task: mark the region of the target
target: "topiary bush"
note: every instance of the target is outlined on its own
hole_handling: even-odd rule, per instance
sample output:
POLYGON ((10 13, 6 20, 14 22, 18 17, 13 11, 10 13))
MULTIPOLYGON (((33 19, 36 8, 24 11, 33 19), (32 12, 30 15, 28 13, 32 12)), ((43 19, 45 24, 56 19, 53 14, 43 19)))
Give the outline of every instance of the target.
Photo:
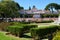
POLYGON ((13 26, 8 26, 7 28, 8 32, 10 32, 12 34, 16 35, 21 36, 25 33, 30 31, 31 28, 34 28, 38 26, 36 25, 11 25, 13 26))
POLYGON ((10 26, 7 28, 8 32, 9 32, 14 35, 18 36, 22 36, 24 32, 24 27, 22 26, 10 26))
POLYGON ((32 28, 31 30, 31 34, 34 39, 34 40, 37 39, 42 38, 46 35, 54 33, 58 28, 56 25, 53 25, 44 27, 36 28, 32 28))
POLYGON ((27 30, 24 32, 29 32, 31 28, 35 28, 39 26, 35 25, 25 25, 24 28, 24 30, 27 30))

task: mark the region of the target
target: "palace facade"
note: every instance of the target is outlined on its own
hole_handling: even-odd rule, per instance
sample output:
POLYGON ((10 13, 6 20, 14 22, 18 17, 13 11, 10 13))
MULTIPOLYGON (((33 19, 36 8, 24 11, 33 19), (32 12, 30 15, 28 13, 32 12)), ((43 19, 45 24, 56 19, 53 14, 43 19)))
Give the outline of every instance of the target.
MULTIPOLYGON (((51 14, 51 11, 47 10, 39 10, 34 6, 33 5, 32 9, 28 10, 21 10, 19 11, 21 15, 19 16, 22 16, 24 19, 24 15, 26 15, 26 18, 31 18, 29 17, 33 18, 31 17, 36 18, 40 18, 41 16, 41 14, 51 14)), ((54 14, 55 14, 59 13, 55 11, 54 14)))

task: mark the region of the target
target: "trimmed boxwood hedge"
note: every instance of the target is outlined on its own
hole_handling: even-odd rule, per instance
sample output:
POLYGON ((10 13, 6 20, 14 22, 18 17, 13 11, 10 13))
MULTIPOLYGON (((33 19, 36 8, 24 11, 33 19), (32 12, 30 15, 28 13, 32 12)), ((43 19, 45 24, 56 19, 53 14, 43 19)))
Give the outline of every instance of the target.
POLYGON ((38 26, 36 25, 20 25, 22 26, 16 25, 11 26, 7 27, 8 32, 10 32, 10 33, 18 36, 22 36, 24 33, 29 32, 31 28, 34 28, 38 26))
POLYGON ((52 20, 46 20, 44 21, 39 22, 41 23, 50 23, 55 21, 52 20))
POLYGON ((45 36, 46 35, 54 33, 58 28, 56 25, 52 25, 50 26, 43 27, 37 28, 32 28, 31 31, 31 35, 35 40, 38 36, 38 38, 41 38, 45 36))
POLYGON ((44 20, 40 21, 36 21, 36 23, 50 23, 55 21, 52 20, 44 20))

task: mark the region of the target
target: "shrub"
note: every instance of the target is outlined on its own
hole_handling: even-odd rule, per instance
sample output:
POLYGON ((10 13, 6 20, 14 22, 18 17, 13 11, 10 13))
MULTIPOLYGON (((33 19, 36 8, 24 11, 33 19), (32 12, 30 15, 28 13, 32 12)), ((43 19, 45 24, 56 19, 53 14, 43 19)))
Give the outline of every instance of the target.
POLYGON ((36 25, 15 25, 7 27, 7 30, 11 33, 15 35, 22 36, 25 32, 29 32, 31 28, 34 28, 38 26, 36 25))
POLYGON ((53 40, 60 40, 60 37, 57 37, 53 40))
POLYGON ((25 27, 24 25, 24 30, 28 30, 26 31, 24 32, 29 32, 31 28, 35 28, 39 26, 36 25, 26 25, 25 27))
POLYGON ((9 26, 7 29, 10 33, 16 35, 21 36, 23 33, 23 27, 17 26, 9 26))
POLYGON ((54 26, 49 26, 37 28, 32 28, 31 30, 31 34, 34 39, 38 37, 39 38, 41 38, 48 34, 51 34, 55 32, 58 28, 56 25, 52 25, 54 26))
POLYGON ((58 17, 59 14, 41 14, 41 17, 44 18, 49 18, 50 16, 50 18, 54 17, 58 17))
POLYGON ((5 31, 7 26, 11 25, 10 24, 9 22, 1 22, 0 25, 0 30, 5 31))
POLYGON ((55 21, 52 20, 44 20, 40 21, 36 21, 36 23, 50 23, 55 21))
POLYGON ((44 21, 39 22, 41 23, 50 23, 55 21, 52 20, 48 20, 44 21))
POLYGON ((35 21, 35 23, 50 23, 55 21, 52 20, 44 20, 40 21, 35 21))
POLYGON ((60 30, 60 25, 56 25, 58 26, 58 30, 60 30))

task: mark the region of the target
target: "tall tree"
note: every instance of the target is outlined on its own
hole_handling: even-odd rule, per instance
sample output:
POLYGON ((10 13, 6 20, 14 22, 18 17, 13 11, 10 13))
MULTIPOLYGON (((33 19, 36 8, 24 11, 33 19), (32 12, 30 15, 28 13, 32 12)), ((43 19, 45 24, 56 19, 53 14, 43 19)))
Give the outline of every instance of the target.
POLYGON ((48 4, 45 8, 45 10, 51 10, 53 14, 53 9, 58 10, 59 9, 59 5, 55 3, 52 3, 48 4))
POLYGON ((57 5, 55 9, 58 11, 60 10, 60 5, 57 5))
POLYGON ((31 7, 29 5, 29 10, 31 10, 31 7))
POLYGON ((18 17, 19 16, 18 11, 19 10, 24 8, 22 7, 20 7, 19 4, 13 1, 1 1, 0 4, 0 14, 2 14, 1 17, 3 14, 3 17, 18 17))
POLYGON ((16 3, 17 7, 19 10, 23 9, 25 8, 21 7, 18 3, 16 3))

